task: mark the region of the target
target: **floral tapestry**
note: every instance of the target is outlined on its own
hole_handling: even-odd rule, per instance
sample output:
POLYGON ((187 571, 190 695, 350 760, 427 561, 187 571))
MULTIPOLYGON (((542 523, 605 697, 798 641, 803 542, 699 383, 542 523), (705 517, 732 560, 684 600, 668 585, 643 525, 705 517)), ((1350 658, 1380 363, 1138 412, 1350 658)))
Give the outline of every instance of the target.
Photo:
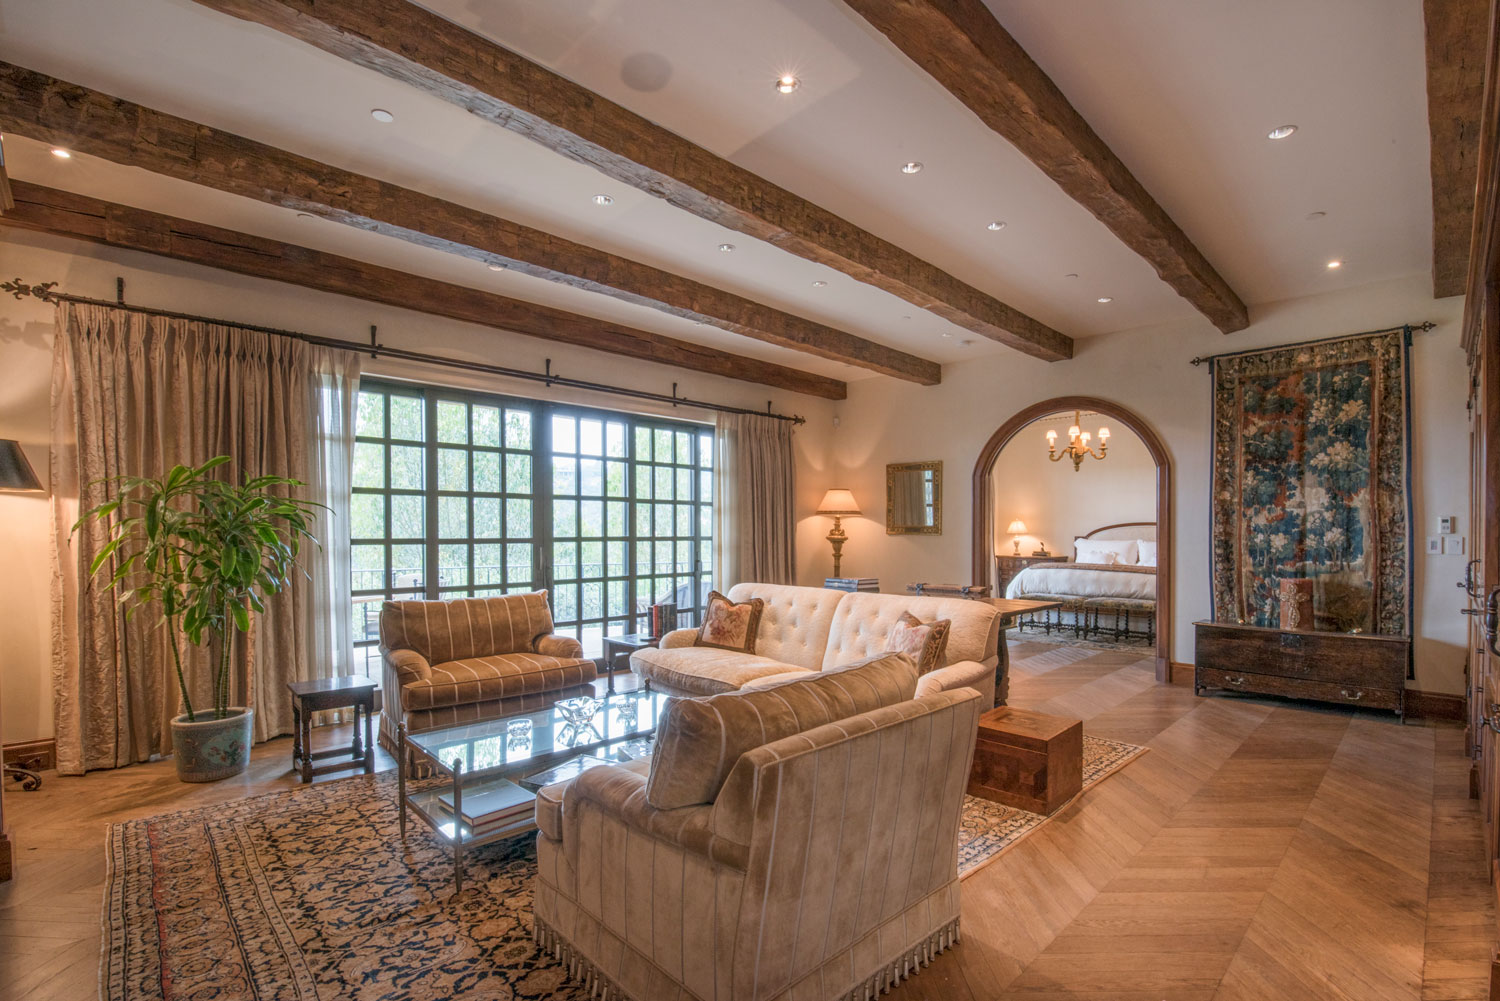
POLYGON ((1402 329, 1220 357, 1213 361, 1212 583, 1215 621, 1279 627, 1281 581, 1311 580, 1313 619, 1310 629, 1409 636, 1412 608, 1409 467, 1409 331, 1402 329))

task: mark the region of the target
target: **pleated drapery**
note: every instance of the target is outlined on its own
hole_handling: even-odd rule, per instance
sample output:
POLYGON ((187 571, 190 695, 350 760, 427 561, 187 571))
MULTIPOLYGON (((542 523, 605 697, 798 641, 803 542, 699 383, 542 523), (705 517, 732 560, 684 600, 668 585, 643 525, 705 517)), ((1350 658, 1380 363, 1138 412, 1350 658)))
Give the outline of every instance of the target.
MULTIPOLYGON (((161 476, 177 464, 196 465, 220 454, 232 457, 222 470, 231 481, 271 473, 305 482, 304 496, 335 509, 318 515, 313 534, 325 545, 304 547, 301 573, 237 641, 230 704, 252 707, 257 741, 293 730, 286 682, 346 672, 353 655, 349 648, 348 484, 352 451, 352 399, 358 382, 358 356, 258 331, 66 301, 58 306, 52 385, 53 582, 52 651, 58 766, 65 775, 139 762, 171 750, 170 722, 181 710, 166 631, 149 608, 128 619, 102 578, 90 578, 87 569, 107 537, 97 521, 70 533, 79 513, 107 500, 116 476, 161 476)), ((194 706, 211 705, 212 650, 182 645, 194 706)))
POLYGON ((721 591, 741 582, 795 584, 795 548, 794 459, 791 422, 752 414, 719 413, 716 423, 715 446, 715 579, 721 591))

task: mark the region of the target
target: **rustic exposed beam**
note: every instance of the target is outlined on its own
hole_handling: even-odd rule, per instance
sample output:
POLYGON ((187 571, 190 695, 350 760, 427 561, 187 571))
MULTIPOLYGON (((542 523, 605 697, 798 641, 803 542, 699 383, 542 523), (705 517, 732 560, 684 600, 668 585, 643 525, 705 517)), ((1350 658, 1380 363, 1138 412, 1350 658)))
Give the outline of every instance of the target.
POLYGON ((117 248, 132 250, 477 324, 544 339, 835 400, 846 399, 846 384, 837 380, 465 286, 443 282, 328 253, 25 182, 14 181, 15 208, 0 216, 0 226, 57 234, 117 248))
POLYGON ((1464 294, 1474 213, 1489 16, 1489 0, 1424 0, 1424 9, 1433 219, 1433 282, 1435 298, 1464 294))
POLYGON ((423 90, 696 215, 843 272, 937 314, 958 325, 1038 358, 1057 360, 1072 357, 1073 345, 1068 337, 893 244, 553 72, 407 0, 197 0, 205 6, 276 29, 354 63, 423 90))
POLYGON ((843 0, 1004 139, 1008 141, 1156 270, 1160 277, 1226 334, 1245 328, 1250 320, 1244 303, 1183 232, 1069 102, 1062 92, 997 20, 981 0, 843 0))
POLYGON ((770 343, 924 385, 940 383, 941 367, 936 363, 651 266, 573 242, 497 216, 321 162, 0 61, 0 130, 268 203, 315 214, 342 223, 656 309, 770 343))

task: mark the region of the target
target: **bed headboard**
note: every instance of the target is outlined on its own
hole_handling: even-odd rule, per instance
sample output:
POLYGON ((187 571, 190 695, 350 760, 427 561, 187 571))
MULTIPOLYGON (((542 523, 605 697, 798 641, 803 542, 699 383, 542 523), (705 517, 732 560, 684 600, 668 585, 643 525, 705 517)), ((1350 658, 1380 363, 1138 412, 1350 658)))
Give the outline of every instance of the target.
POLYGON ((1150 541, 1157 541, 1157 526, 1155 522, 1136 522, 1104 526, 1095 529, 1079 537, 1104 540, 1127 540, 1136 539, 1150 541))

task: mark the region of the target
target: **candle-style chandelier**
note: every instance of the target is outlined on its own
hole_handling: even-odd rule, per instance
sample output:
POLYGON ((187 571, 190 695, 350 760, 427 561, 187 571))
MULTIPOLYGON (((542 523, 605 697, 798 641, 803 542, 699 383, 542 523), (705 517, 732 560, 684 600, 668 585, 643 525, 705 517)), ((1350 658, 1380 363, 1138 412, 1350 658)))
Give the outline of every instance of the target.
POLYGON ((1081 412, 1075 410, 1075 419, 1068 431, 1069 443, 1061 452, 1055 447, 1059 432, 1049 429, 1046 433, 1049 449, 1049 460, 1056 462, 1066 457, 1072 460, 1075 471, 1079 471, 1084 458, 1089 456, 1102 460, 1106 457, 1110 432, 1108 426, 1100 426, 1098 433, 1098 448, 1096 452, 1090 445, 1093 436, 1088 432, 1081 430, 1081 412))

